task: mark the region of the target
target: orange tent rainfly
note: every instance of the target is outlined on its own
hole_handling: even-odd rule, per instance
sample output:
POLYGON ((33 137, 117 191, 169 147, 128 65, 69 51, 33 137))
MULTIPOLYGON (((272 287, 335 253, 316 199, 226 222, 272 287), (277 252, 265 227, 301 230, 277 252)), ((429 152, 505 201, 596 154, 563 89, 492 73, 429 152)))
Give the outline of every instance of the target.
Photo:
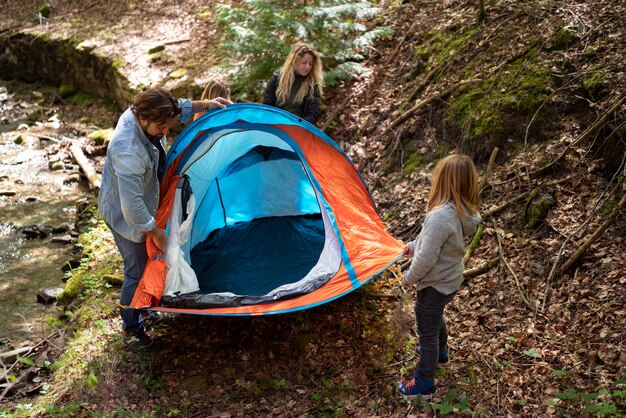
POLYGON ((289 113, 273 107, 255 104, 235 104, 223 109, 209 112, 192 123, 181 133, 168 152, 161 188, 161 200, 157 216, 157 225, 166 228, 168 244, 164 255, 148 239, 150 259, 132 302, 131 307, 194 314, 217 315, 256 315, 281 313, 305 309, 331 301, 359 287, 387 268, 401 256, 403 245, 387 232, 364 181, 346 154, 327 136, 313 125, 289 113))

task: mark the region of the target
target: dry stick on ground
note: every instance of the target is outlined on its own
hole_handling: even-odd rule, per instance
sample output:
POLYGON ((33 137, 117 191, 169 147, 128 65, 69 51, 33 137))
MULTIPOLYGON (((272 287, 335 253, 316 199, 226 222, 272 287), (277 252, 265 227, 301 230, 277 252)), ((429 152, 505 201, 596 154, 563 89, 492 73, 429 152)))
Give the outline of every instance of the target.
POLYGON ((337 109, 336 108, 330 116, 329 116, 321 129, 324 133, 327 130, 330 124, 345 108, 354 96, 354 92, 348 95, 348 96, 340 105, 337 109))
MULTIPOLYGON (((58 335, 60 335, 61 331, 57 330, 32 347, 31 347, 29 351, 20 357, 25 357, 31 354, 38 347, 45 343, 49 343, 48 340, 58 335)), ((22 374, 17 380, 8 385, 0 395, 0 402, 4 399, 7 393, 16 385, 20 382, 23 377, 27 375, 29 371, 34 368, 29 368, 26 373, 22 374)), ((9 368, 4 371, 4 375, 8 377, 8 373, 21 361, 18 358, 9 368)))
MULTIPOLYGON (((508 200, 502 204, 488 211, 483 214, 483 219, 494 215, 495 214, 500 212, 506 208, 510 205, 526 198, 533 191, 531 190, 521 194, 514 198, 508 200)), ((580 174, 575 174, 559 180, 547 184, 551 186, 566 182, 579 175, 580 174)))
POLYGON ((558 157, 545 166, 529 173, 530 178, 542 175, 549 171, 564 157, 568 150, 582 142, 588 138, 607 122, 609 118, 615 111, 619 109, 626 100, 626 95, 623 95, 608 111, 603 114, 584 132, 574 141, 566 147, 558 157))
POLYGON ((464 267, 473 253, 478 246, 482 237, 483 232, 485 227, 484 223, 481 222, 478 226, 477 230, 474 237, 466 249, 466 251, 462 261, 464 267))
POLYGON ((536 309, 534 305, 524 292, 517 276, 509 264, 504 256, 502 245, 502 236, 498 233, 497 235, 499 251, 501 261, 504 266, 508 269, 515 281, 520 296, 523 301, 531 310, 535 311, 536 309))
MULTIPOLYGON (((562 273, 562 269, 556 270, 560 265, 560 261, 565 249, 571 240, 582 231, 586 230, 587 226, 596 215, 602 205, 600 198, 605 194, 606 190, 605 190, 600 197, 590 212, 586 220, 575 230, 567 236, 560 249, 546 280, 546 287, 542 304, 541 311, 543 313, 548 303, 551 293, 551 284, 554 277, 557 273, 562 273)), ((579 246, 579 251, 581 247, 579 246)))
POLYGON ((400 49, 406 39, 408 35, 408 33, 404 35, 404 36, 398 43, 396 47, 390 56, 387 60, 387 62, 393 62, 393 60, 395 56, 400 49))
POLYGON ((2 401, 11 390, 12 388, 16 386, 23 380, 28 376, 29 376, 31 372, 35 370, 35 368, 34 367, 30 367, 16 379, 12 382, 7 385, 4 390, 0 395, 0 401, 2 401))
POLYGON ((486 170, 485 174, 483 178, 479 183, 478 187, 479 193, 480 194, 485 187, 489 184, 489 179, 493 170, 493 166, 496 158, 499 151, 499 147, 495 147, 491 154, 486 170))
POLYGON ((80 146, 77 141, 73 140, 72 141, 69 149, 74 159, 81 169, 88 180, 91 188, 100 188, 101 181, 95 170, 89 161, 85 156, 80 146))
POLYGON ((571 268, 581 255, 596 241, 613 222, 617 217, 619 213, 626 205, 626 194, 624 194, 618 204, 613 210, 609 216, 602 225, 599 226, 596 230, 583 244, 559 269, 559 274, 571 268))
POLYGON ((487 272, 499 264, 500 260, 499 256, 491 259, 481 265, 471 269, 467 269, 463 272, 463 276, 465 279, 477 276, 487 272))

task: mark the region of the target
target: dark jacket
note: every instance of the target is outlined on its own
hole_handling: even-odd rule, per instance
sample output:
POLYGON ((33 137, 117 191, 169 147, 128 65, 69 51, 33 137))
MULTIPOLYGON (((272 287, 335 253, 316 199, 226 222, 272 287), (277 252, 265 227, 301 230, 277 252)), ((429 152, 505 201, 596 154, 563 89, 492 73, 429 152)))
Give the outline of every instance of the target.
MULTIPOLYGON (((313 124, 315 123, 317 119, 320 99, 319 92, 316 84, 311 92, 310 89, 302 102, 300 114, 296 115, 313 124)), ((278 85, 280 75, 280 71, 276 71, 268 83, 264 95, 263 103, 271 106, 278 107, 277 102, 276 92, 278 85)))

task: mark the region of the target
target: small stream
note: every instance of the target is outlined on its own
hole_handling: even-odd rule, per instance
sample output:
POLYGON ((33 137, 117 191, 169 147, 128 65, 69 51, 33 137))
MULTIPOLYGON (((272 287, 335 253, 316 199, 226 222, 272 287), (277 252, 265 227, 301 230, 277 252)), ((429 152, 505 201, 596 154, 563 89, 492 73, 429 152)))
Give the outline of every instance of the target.
POLYGON ((54 118, 50 121, 27 127, 22 120, 12 118, 21 116, 14 111, 15 101, 9 92, 0 90, 0 114, 3 122, 0 126, 0 348, 4 345, 19 346, 29 341, 37 341, 51 333, 52 329, 46 318, 56 319, 60 312, 59 307, 37 304, 37 291, 43 288, 59 288, 64 286, 62 268, 71 257, 72 243, 54 243, 54 238, 63 237, 71 242, 69 234, 73 229, 78 201, 93 196, 82 183, 67 182, 70 170, 66 169, 54 171, 49 169, 48 149, 56 143, 62 124, 54 118), (49 230, 45 237, 29 238, 23 229, 32 225, 34 230, 49 230), (27 140, 19 145, 15 141, 15 137, 21 134, 27 140))

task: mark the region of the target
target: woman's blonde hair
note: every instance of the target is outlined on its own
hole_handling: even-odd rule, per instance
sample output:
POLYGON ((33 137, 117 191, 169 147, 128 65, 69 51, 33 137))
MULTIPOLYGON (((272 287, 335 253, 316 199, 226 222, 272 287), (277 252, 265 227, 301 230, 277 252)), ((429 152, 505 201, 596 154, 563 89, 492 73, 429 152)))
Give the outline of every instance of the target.
POLYGON ((228 85, 224 82, 217 78, 211 78, 207 83, 201 97, 201 100, 211 100, 220 97, 230 100, 230 89, 228 85))
POLYGON ((478 183, 478 176, 476 168, 470 157, 466 155, 456 154, 452 154, 441 160, 436 166, 433 172, 431 183, 432 185, 428 200, 428 211, 450 202, 454 203, 457 216, 464 217, 471 215, 478 211, 479 202, 478 183))
POLYGON ((313 92, 316 87, 320 96, 323 94, 323 82, 322 63, 319 54, 313 46, 303 43, 298 43, 292 48, 280 70, 280 76, 278 86, 276 92, 277 104, 282 105, 288 100, 295 77, 295 67, 297 60, 306 54, 310 54, 313 58, 313 65, 311 70, 307 76, 303 81, 295 97, 295 102, 301 104, 309 91, 313 92))

